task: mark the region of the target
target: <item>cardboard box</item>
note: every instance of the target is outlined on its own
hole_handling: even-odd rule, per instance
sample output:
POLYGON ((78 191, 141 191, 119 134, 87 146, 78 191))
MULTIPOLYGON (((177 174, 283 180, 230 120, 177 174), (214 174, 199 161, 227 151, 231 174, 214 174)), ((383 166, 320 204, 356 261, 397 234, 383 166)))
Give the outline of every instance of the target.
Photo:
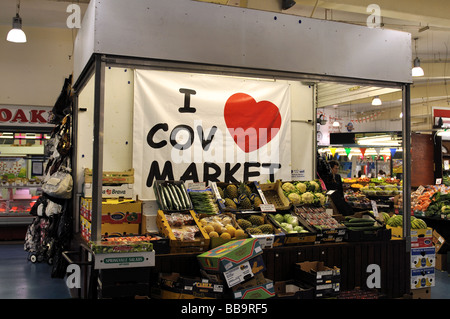
POLYGON ((433 267, 427 267, 429 268, 413 269, 411 271, 411 289, 426 288, 435 286, 435 268, 433 267))
POLYGON ((232 241, 203 253, 197 256, 200 265, 205 271, 212 272, 225 272, 249 260, 258 255, 262 254, 263 251, 257 239, 255 238, 247 238, 249 239, 244 239, 232 241))
POLYGON ((161 273, 159 279, 159 290, 153 290, 152 297, 160 299, 220 299, 224 297, 224 289, 222 285, 208 282, 208 281, 198 277, 188 277, 182 276, 178 273, 173 273, 167 274, 161 273))
POLYGON ((275 296, 276 299, 314 299, 314 288, 311 286, 306 286, 292 280, 274 282, 275 296))
MULTIPOLYGON (((433 245, 433 234, 432 236, 433 229, 429 227, 426 229, 411 229, 411 247, 414 248, 419 248, 432 247, 433 245)), ((387 229, 391 229, 392 237, 403 238, 403 228, 401 227, 392 227, 388 225, 386 227, 387 229)))
POLYGON ((411 269, 417 269, 422 268, 435 267, 435 260, 436 258, 435 247, 428 247, 424 248, 412 248, 411 251, 411 269))
POLYGON ((438 253, 436 254, 435 269, 443 271, 445 271, 448 269, 447 266, 447 255, 446 253, 444 254, 438 253))
POLYGON ((254 257, 248 261, 243 262, 237 266, 232 268, 229 270, 224 272, 223 275, 228 286, 228 287, 232 287, 247 280, 252 277, 265 271, 265 266, 263 260, 262 255, 257 255, 259 256, 254 257))
POLYGON ((431 288, 418 288, 420 289, 415 289, 411 290, 412 299, 431 299, 431 288))
MULTIPOLYGON (((106 199, 106 200, 102 202, 102 224, 105 223, 114 224, 127 223, 140 224, 142 219, 142 201, 110 199, 106 199)), ((88 221, 92 221, 92 199, 82 197, 80 203, 80 214, 85 217, 88 221)))
POLYGON ((234 291, 233 294, 233 298, 236 299, 264 299, 271 298, 275 296, 275 293, 273 281, 268 279, 265 279, 265 283, 240 290, 234 291))
POLYGON ((443 246, 444 246, 446 242, 444 238, 435 230, 433 230, 432 233, 432 241, 436 249, 436 253, 438 253, 443 246))
MULTIPOLYGON (((124 184, 120 185, 103 185, 102 188, 102 198, 128 198, 130 199, 134 197, 133 184, 124 184)), ((89 198, 93 197, 92 196, 92 184, 86 182, 83 186, 83 191, 84 197, 89 198)))
MULTIPOLYGON (((340 283, 340 270, 338 267, 334 266, 331 268, 324 265, 324 262, 316 261, 310 262, 309 260, 305 262, 295 264, 295 270, 294 274, 295 280, 302 282, 317 288, 318 286, 332 284, 336 283, 340 283)), ((327 289, 327 287, 318 287, 320 288, 327 289)))

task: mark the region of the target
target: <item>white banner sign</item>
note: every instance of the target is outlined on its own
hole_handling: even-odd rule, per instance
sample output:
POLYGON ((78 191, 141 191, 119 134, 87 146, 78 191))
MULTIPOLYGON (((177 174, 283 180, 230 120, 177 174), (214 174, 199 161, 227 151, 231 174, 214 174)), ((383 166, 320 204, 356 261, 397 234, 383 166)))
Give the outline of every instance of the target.
POLYGON ((261 181, 281 179, 290 179, 290 130, 290 96, 288 84, 269 80, 258 80, 220 76, 145 70, 136 70, 134 88, 133 161, 135 172, 135 192, 143 199, 154 199, 153 187, 154 180, 179 180, 191 182, 208 182, 212 181, 233 182, 257 180, 261 181))

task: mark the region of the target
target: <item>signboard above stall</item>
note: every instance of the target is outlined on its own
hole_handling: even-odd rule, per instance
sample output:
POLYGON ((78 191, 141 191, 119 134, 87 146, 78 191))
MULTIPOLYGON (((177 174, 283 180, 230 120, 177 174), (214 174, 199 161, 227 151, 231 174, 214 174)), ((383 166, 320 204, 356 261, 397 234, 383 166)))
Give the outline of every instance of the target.
POLYGON ((4 131, 8 131, 7 127, 11 129, 18 128, 22 132, 27 131, 22 128, 28 127, 34 130, 37 128, 53 128, 54 124, 49 123, 52 107, 42 106, 33 106, 11 105, 0 105, 0 125, 4 131))

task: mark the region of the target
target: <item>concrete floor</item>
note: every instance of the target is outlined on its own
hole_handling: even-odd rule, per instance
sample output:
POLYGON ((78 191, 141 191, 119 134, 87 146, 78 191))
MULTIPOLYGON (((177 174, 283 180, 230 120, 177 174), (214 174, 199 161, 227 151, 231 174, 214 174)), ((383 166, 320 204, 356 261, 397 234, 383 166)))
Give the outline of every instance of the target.
POLYGON ((52 266, 46 262, 34 263, 28 260, 28 253, 23 248, 23 244, 0 244, 0 299, 64 299, 71 298, 69 290, 64 279, 55 278, 51 278, 52 266))
MULTIPOLYGON (((33 263, 28 260, 28 252, 24 251, 22 243, 15 244, 0 243, 0 299, 67 299, 71 298, 70 292, 66 285, 65 279, 51 278, 51 273, 52 267, 47 262, 33 263)), ((445 271, 435 270, 435 286, 431 288, 431 299, 450 299, 450 280, 449 273, 445 271)))

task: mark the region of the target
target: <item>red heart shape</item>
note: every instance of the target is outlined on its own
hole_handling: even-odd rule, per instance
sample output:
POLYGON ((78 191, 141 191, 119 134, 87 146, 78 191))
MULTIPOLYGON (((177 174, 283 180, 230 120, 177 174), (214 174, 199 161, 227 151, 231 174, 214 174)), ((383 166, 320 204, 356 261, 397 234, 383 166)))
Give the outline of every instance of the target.
POLYGON ((236 144, 244 151, 248 153, 258 149, 271 141, 278 133, 282 122, 280 113, 278 107, 270 101, 264 101, 256 102, 252 96, 244 93, 237 93, 229 97, 225 104, 224 113, 225 122, 228 129, 236 144))

